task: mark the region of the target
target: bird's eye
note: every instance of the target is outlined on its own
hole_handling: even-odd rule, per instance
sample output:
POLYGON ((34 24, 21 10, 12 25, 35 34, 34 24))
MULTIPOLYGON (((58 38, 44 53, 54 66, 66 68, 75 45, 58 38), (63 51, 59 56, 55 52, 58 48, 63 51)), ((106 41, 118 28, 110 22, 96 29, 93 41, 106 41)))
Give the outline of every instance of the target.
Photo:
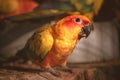
POLYGON ((81 19, 80 18, 76 18, 75 21, 78 25, 79 24, 81 23, 81 19))

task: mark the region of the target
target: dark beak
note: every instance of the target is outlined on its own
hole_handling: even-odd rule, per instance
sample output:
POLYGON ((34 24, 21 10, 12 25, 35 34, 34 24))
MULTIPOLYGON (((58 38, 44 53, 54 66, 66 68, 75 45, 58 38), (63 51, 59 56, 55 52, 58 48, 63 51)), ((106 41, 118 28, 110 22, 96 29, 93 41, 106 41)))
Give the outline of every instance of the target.
POLYGON ((83 27, 82 28, 82 29, 78 36, 79 39, 83 38, 81 37, 86 37, 87 38, 91 32, 93 30, 94 30, 93 24, 87 24, 83 27))

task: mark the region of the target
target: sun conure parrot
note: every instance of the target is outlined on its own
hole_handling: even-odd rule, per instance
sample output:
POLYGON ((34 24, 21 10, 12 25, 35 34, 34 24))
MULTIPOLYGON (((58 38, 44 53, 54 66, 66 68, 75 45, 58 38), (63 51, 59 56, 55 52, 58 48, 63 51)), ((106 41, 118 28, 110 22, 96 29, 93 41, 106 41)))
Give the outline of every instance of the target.
POLYGON ((23 55, 25 56, 24 59, 28 59, 35 62, 39 63, 42 69, 44 69, 50 71, 52 74, 59 75, 59 72, 56 72, 53 68, 53 67, 60 66, 64 69, 69 70, 66 66, 68 56, 71 54, 77 43, 80 39, 84 37, 88 37, 88 36, 93 28, 93 24, 87 17, 80 15, 70 15, 60 20, 54 24, 49 25, 41 27, 36 31, 35 32, 32 36, 27 42, 24 48, 24 52, 23 55))

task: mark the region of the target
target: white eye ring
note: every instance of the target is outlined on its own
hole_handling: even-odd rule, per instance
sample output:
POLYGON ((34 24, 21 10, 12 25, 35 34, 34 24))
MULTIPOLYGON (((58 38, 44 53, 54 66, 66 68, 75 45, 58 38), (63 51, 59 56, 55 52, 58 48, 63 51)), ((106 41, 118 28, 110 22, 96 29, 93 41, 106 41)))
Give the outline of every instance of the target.
POLYGON ((75 22, 78 24, 82 24, 80 23, 82 22, 80 18, 75 18, 75 22))

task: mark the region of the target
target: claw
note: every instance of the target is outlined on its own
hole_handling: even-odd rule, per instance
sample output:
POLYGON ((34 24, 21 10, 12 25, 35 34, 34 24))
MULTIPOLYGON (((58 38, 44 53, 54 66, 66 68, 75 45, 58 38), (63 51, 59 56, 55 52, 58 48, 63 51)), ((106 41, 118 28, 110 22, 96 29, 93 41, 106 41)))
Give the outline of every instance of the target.
POLYGON ((70 68, 66 66, 61 66, 63 67, 59 67, 59 70, 65 71, 66 72, 73 73, 72 69, 70 69, 70 68))
POLYGON ((59 77, 61 75, 60 72, 57 71, 50 67, 46 70, 55 76, 59 77))

